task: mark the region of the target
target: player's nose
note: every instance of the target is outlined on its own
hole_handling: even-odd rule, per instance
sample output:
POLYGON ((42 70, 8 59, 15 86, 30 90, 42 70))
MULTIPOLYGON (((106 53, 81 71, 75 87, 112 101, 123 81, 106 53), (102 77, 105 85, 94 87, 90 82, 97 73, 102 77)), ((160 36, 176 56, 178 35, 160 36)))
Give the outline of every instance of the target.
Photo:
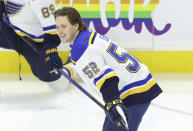
POLYGON ((62 34, 63 32, 61 28, 58 29, 58 34, 62 34))

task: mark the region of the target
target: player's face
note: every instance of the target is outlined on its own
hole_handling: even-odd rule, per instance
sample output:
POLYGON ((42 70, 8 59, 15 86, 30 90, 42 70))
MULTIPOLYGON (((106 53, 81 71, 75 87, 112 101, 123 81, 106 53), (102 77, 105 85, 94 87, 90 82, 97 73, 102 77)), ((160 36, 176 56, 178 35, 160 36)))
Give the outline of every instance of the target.
POLYGON ((75 38, 78 33, 78 24, 72 25, 69 21, 67 17, 68 16, 60 16, 56 17, 56 26, 57 34, 58 34, 60 38, 62 43, 70 43, 72 44, 75 38))

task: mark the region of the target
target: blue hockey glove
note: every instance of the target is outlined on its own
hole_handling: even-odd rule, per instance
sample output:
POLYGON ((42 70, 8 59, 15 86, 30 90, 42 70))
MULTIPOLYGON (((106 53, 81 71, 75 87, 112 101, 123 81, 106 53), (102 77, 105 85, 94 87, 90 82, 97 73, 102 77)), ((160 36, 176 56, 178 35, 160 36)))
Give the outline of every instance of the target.
POLYGON ((47 64, 48 64, 48 68, 51 74, 55 68, 55 67, 60 68, 63 66, 62 61, 58 54, 58 51, 56 47, 53 47, 49 45, 45 45, 43 48, 43 55, 47 64))
POLYGON ((112 99, 106 103, 105 108, 105 112, 107 116, 107 118, 108 116, 110 120, 115 123, 119 126, 124 127, 128 130, 128 125, 127 121, 129 117, 128 112, 129 112, 127 108, 120 99, 121 98, 114 98, 112 99))

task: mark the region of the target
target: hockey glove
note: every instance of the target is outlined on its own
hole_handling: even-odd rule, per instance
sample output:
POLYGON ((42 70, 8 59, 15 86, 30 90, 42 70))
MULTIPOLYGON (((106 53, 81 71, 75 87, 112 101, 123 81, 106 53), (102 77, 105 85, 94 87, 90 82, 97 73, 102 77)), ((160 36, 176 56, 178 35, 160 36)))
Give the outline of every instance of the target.
POLYGON ((129 117, 128 112, 129 112, 127 108, 120 99, 121 98, 116 98, 118 97, 114 98, 107 102, 105 106, 105 112, 107 116, 107 118, 108 116, 110 120, 115 123, 119 126, 124 127, 128 130, 128 125, 127 121, 129 117))
POLYGON ((51 44, 48 44, 44 46, 43 49, 43 55, 47 64, 48 64, 48 68, 50 72, 50 73, 54 73, 53 72, 55 68, 55 67, 60 68, 61 68, 63 64, 62 65, 62 61, 58 54, 58 52, 57 48, 52 46, 51 44))

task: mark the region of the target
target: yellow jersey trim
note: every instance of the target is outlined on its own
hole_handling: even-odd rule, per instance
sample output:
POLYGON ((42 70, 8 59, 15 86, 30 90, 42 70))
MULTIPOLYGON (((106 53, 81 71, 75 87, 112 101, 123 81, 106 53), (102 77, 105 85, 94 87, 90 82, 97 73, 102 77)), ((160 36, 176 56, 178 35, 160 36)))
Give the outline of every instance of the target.
POLYGON ((148 84, 147 84, 144 86, 143 86, 129 90, 130 91, 126 91, 126 93, 121 94, 120 98, 123 100, 124 99, 130 95, 140 93, 147 91, 152 87, 153 87, 154 84, 156 84, 156 81, 153 79, 149 81, 148 84))
POLYGON ((35 42, 43 42, 43 39, 33 39, 29 36, 28 35, 21 32, 16 31, 16 32, 18 35, 23 37, 24 36, 28 37, 29 39, 35 42))
POLYGON ((90 45, 94 36, 95 32, 93 30, 89 39, 89 45, 90 45))
POLYGON ((68 65, 64 66, 70 71, 72 79, 73 77, 74 79, 74 72, 72 68, 68 65))
POLYGON ((97 85, 99 92, 106 79, 108 79, 112 77, 117 76, 115 72, 112 72, 108 74, 96 83, 96 84, 97 85))

